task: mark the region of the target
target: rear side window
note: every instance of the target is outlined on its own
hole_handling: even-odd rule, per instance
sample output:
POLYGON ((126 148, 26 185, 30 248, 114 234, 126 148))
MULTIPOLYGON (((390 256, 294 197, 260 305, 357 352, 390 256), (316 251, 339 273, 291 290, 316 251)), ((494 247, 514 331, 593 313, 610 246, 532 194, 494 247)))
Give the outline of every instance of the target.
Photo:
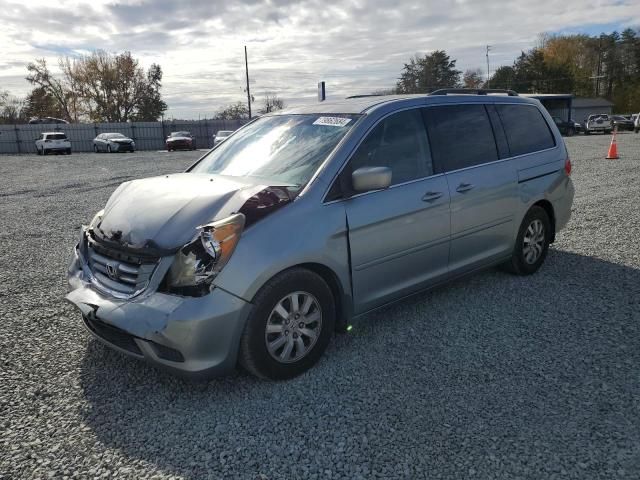
POLYGON ((485 106, 480 104, 468 104, 464 105, 452 105, 424 108, 424 114, 427 125, 434 163, 438 172, 451 171, 498 160, 498 153, 492 127, 485 106))
POLYGON ((392 169, 392 184, 397 184, 433 175, 433 171, 426 132, 420 110, 415 109, 401 112, 391 115, 383 120, 371 131, 360 145, 352 157, 349 164, 352 172, 362 167, 371 167, 384 166, 392 169))
POLYGON ((534 105, 497 104, 496 107, 501 119, 506 135, 510 150, 511 156, 521 155, 555 147, 555 141, 550 129, 541 112, 534 105))

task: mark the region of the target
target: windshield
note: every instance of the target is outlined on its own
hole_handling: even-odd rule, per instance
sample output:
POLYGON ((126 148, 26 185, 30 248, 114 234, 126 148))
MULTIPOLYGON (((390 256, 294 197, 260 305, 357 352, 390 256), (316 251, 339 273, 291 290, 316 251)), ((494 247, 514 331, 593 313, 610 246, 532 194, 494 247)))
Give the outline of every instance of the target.
POLYGON ((242 129, 209 153, 191 171, 199 173, 211 173, 232 176, 247 176, 265 178, 286 184, 300 185, 305 184, 328 155, 354 124, 359 115, 327 115, 312 114, 308 115, 279 115, 260 118, 242 129))
POLYGON ((228 136, 232 133, 234 132, 230 131, 219 131, 216 136, 224 136, 224 137, 228 136))
POLYGON ((107 134, 107 138, 113 138, 111 139, 120 138, 124 138, 126 137, 122 134, 118 133, 107 134))
POLYGON ((172 137, 185 137, 190 136, 190 133, 185 131, 181 131, 183 132, 173 132, 169 135, 172 137))

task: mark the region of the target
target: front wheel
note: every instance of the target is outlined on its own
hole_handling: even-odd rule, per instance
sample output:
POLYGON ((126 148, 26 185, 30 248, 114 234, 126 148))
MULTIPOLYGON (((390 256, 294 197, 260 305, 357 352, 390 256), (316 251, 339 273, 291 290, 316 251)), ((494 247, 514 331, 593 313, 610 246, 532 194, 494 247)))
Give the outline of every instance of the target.
POLYGON ((300 268, 294 268, 278 275, 269 281, 256 295, 253 302, 255 306, 250 315, 241 338, 239 360, 241 365, 251 373, 260 377, 275 380, 291 379, 311 368, 319 359, 329 343, 335 324, 335 303, 330 289, 324 280, 314 272, 300 268))
POLYGON ((551 239, 551 223, 547 212, 542 208, 538 206, 533 206, 526 214, 520 226, 511 260, 504 266, 511 272, 518 275, 529 275, 535 273, 543 263, 547 254, 551 239))
POLYGON ((573 128, 569 128, 567 131, 567 136, 570 137, 574 136, 575 134, 575 130, 573 128))

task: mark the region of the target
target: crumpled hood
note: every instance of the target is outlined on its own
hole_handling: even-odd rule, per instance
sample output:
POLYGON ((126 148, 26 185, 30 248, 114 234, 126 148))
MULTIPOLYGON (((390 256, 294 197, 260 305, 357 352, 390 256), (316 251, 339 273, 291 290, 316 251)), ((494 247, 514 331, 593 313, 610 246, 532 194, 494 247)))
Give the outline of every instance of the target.
POLYGON ((174 250, 188 243, 196 234, 196 228, 200 225, 224 218, 240 210, 247 200, 264 189, 265 185, 251 183, 243 178, 232 178, 208 174, 181 173, 136 180, 124 183, 114 192, 107 203, 102 219, 95 228, 97 237, 116 242, 130 248, 151 248, 169 250, 174 250))

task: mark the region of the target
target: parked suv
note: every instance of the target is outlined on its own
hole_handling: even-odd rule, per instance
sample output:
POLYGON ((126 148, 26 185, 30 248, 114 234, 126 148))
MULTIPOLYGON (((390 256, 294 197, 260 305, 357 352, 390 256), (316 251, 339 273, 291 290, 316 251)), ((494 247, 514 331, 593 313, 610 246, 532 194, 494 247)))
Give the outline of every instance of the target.
POLYGON ((517 275, 532 275, 544 263, 550 244, 569 219, 574 192, 568 155, 562 138, 551 117, 537 100, 483 91, 476 95, 459 95, 447 89, 429 95, 358 98, 301 107, 262 116, 207 153, 185 172, 126 182, 116 189, 104 208, 80 232, 67 275, 71 291, 66 297, 82 314, 84 325, 94 336, 116 350, 178 372, 208 376, 225 372, 239 364, 255 375, 272 379, 290 378, 310 368, 320 358, 335 330, 345 330, 352 319, 399 299, 475 271, 500 264, 517 275))
POLYGON ((613 129, 610 117, 606 114, 597 114, 595 115, 591 115, 586 119, 585 124, 585 134, 588 135, 592 133, 597 133, 610 134, 613 130, 613 129))
POLYGON ((50 153, 65 153, 69 155, 71 154, 71 143, 64 132, 45 132, 35 141, 35 145, 38 155, 46 155, 50 153))

